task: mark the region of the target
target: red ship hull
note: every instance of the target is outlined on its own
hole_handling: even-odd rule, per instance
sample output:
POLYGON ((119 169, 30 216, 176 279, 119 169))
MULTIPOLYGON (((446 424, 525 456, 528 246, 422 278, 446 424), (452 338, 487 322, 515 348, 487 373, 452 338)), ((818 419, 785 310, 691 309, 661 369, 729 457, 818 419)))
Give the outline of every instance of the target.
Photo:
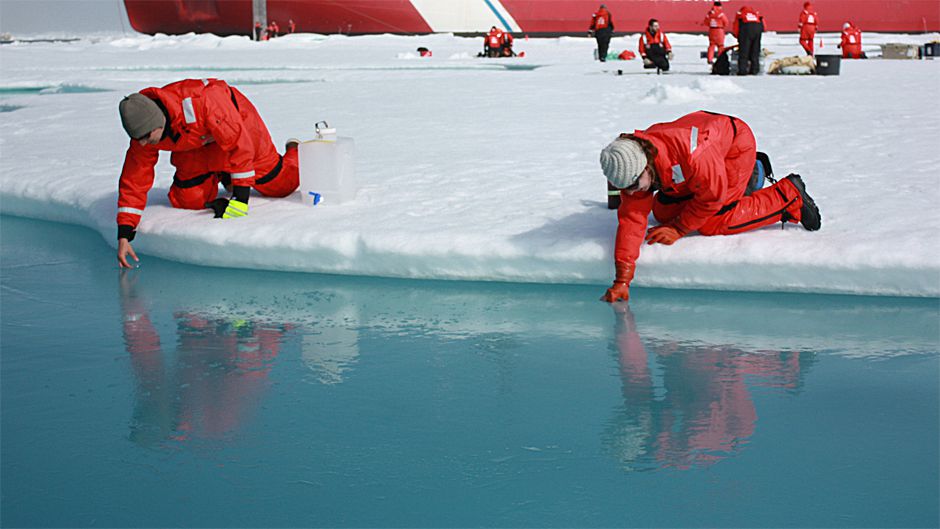
MULTIPOLYGON (((487 31, 491 23, 506 30, 533 35, 583 35, 601 0, 478 0, 463 0, 462 8, 447 12, 449 4, 437 4, 431 0, 266 0, 267 19, 278 21, 283 31, 289 18, 294 20, 298 32, 360 34, 390 33, 401 34, 417 34, 437 32, 480 33, 487 31), (491 10, 491 18, 467 16, 463 11, 491 10)), ((252 26, 252 0, 124 0, 131 24, 138 32, 175 34, 191 32, 209 32, 221 35, 249 34, 252 26)), ((936 0, 817 0, 813 3, 821 21, 819 31, 838 32, 847 20, 866 31, 915 33, 940 30, 940 3, 936 0)), ((612 14, 618 34, 640 33, 649 18, 658 18, 665 30, 671 32, 701 33, 705 31, 702 20, 712 4, 712 0, 603 0, 612 14)), ((804 0, 751 0, 746 2, 764 15, 767 31, 795 32, 804 0)), ((725 10, 729 17, 744 1, 725 2, 725 10)))

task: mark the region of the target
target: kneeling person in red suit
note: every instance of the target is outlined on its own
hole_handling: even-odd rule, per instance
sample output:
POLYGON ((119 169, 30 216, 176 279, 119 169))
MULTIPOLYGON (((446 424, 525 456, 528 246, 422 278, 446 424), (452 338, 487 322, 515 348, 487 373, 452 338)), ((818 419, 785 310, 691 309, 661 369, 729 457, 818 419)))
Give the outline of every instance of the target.
POLYGON ((118 227, 118 261, 122 267, 130 267, 127 256, 138 260, 131 244, 147 202, 147 194, 153 185, 154 169, 161 151, 172 151, 170 160, 176 171, 168 196, 173 207, 187 209, 213 208, 217 218, 235 218, 247 215, 249 192, 252 187, 263 196, 284 197, 294 192, 299 185, 297 140, 288 140, 285 156, 279 155, 257 110, 240 91, 217 79, 192 79, 175 82, 161 88, 151 87, 125 97, 118 106, 122 124, 130 139, 119 183, 117 223, 118 227), (231 199, 216 199, 220 183, 233 193, 231 199))
POLYGON ((738 234, 778 222, 801 223, 806 230, 815 231, 821 227, 821 218, 817 207, 807 192, 800 176, 792 174, 764 189, 755 183, 757 151, 753 133, 744 121, 727 115, 698 111, 668 123, 660 123, 631 134, 623 134, 602 150, 599 161, 610 184, 621 192, 615 248, 616 280, 601 299, 610 302, 629 299, 629 289, 642 243, 670 245, 694 230, 705 236, 738 234), (659 224, 647 230, 648 215, 651 211, 659 224))

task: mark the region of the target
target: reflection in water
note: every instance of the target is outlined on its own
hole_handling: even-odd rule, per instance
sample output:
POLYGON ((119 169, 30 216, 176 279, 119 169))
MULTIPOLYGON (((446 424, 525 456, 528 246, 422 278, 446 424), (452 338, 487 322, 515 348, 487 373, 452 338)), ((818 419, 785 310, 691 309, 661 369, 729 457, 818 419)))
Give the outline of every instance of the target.
POLYGON ((626 303, 613 304, 615 319, 615 338, 624 402, 604 433, 604 446, 629 470, 647 470, 665 467, 684 469, 707 466, 738 452, 753 434, 758 416, 748 385, 761 381, 768 386, 798 391, 803 376, 813 359, 813 355, 787 352, 748 352, 729 345, 681 345, 675 341, 647 340, 648 349, 637 330, 634 317, 626 303))
POLYGON ((330 385, 342 383, 347 373, 357 361, 359 356, 358 332, 354 326, 359 322, 355 304, 348 300, 340 300, 339 308, 317 326, 316 334, 308 331, 303 335, 301 355, 303 363, 310 370, 310 375, 307 379, 326 385, 330 385))
POLYGON ((154 445, 166 440, 185 441, 194 438, 222 438, 236 431, 257 406, 267 386, 267 378, 273 359, 277 357, 284 334, 291 326, 180 310, 174 313, 177 341, 175 351, 165 350, 149 312, 147 299, 141 295, 135 285, 137 277, 134 272, 121 272, 120 286, 124 342, 133 367, 137 388, 130 438, 133 442, 146 446, 154 445))

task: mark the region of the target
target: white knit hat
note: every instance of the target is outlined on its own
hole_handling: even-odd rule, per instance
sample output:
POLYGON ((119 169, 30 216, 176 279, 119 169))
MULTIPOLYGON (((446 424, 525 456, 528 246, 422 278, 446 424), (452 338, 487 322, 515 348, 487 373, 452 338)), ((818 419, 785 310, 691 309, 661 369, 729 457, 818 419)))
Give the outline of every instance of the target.
POLYGON ((611 184, 618 189, 624 189, 634 184, 648 164, 647 157, 639 143, 631 139, 618 138, 603 149, 600 154, 600 162, 604 175, 611 184))

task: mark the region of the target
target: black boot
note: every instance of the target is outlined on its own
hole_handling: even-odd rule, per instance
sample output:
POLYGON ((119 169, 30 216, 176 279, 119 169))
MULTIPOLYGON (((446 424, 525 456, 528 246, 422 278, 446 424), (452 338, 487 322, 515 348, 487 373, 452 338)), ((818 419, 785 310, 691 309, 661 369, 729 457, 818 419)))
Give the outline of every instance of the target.
POLYGON ((813 199, 806 193, 805 185, 800 175, 796 174, 790 174, 784 179, 790 181, 800 194, 802 201, 802 205, 800 210, 801 216, 800 224, 808 231, 816 231, 820 229, 821 225, 821 216, 817 207, 813 199))

